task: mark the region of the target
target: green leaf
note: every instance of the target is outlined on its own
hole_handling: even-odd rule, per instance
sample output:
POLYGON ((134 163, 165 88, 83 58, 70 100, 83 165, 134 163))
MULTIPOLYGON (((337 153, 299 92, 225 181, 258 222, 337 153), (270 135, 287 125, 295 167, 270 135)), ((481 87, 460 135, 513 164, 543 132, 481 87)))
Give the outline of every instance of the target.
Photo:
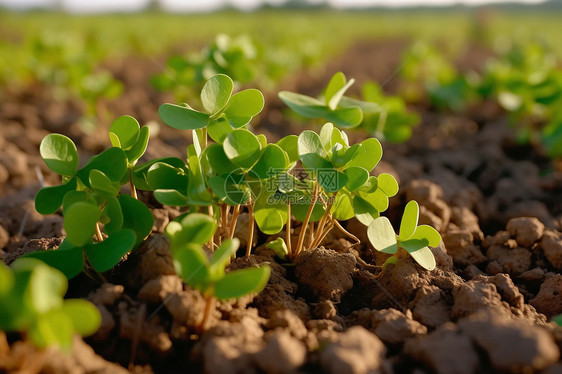
POLYGON ((67 208, 64 217, 64 227, 67 234, 67 239, 73 246, 80 247, 90 242, 91 241, 96 229, 96 224, 99 220, 101 214, 99 208, 94 204, 87 202, 76 202, 67 208))
POLYGON ((220 300, 235 299, 248 294, 260 292, 266 285, 269 279, 271 271, 269 265, 265 264, 258 268, 249 268, 233 271, 227 274, 215 284, 215 297, 220 300))
POLYGON ((136 234, 136 241, 133 247, 136 247, 151 233, 154 222, 154 218, 149 208, 142 202, 128 195, 120 195, 118 199, 123 215, 123 229, 130 229, 136 234))
POLYGON ((223 176, 215 176, 208 179, 208 184, 212 191, 224 202, 232 206, 246 203, 251 198, 251 191, 248 185, 244 184, 243 177, 245 176, 237 174, 231 173, 223 176))
POLYGON ((347 167, 357 166, 365 169, 369 172, 373 170, 378 163, 382 157, 382 147, 379 141, 375 138, 369 138, 360 143, 360 146, 353 158, 347 165, 347 167))
POLYGON ((427 270, 434 270, 436 266, 436 261, 434 255, 428 247, 424 247, 414 252, 410 252, 410 254, 418 264, 427 270))
POLYGON ((208 134, 215 142, 222 144, 226 138, 233 130, 231 125, 224 116, 218 118, 209 120, 207 128, 208 134))
POLYGON ((187 147, 188 162, 189 164, 189 175, 187 195, 189 205, 206 206, 210 205, 212 201, 211 193, 207 189, 208 187, 205 181, 202 171, 200 158, 193 144, 187 147))
POLYGON ((178 168, 165 163, 160 162, 158 163, 154 163, 148 170, 146 176, 146 180, 151 189, 155 190, 162 189, 171 189, 186 193, 188 184, 188 176, 182 168, 178 168))
POLYGON ((62 299, 67 289, 67 280, 63 273, 44 264, 39 264, 33 267, 29 279, 29 283, 23 296, 27 305, 32 308, 35 313, 45 313, 51 309, 59 308, 63 303, 62 299))
POLYGON ((36 211, 40 213, 45 215, 55 213, 59 209, 62 204, 65 194, 70 191, 75 191, 77 184, 76 178, 72 178, 71 180, 64 184, 58 186, 46 187, 39 190, 35 198, 35 207, 36 211))
POLYGON ((89 260, 93 268, 97 271, 101 273, 105 272, 111 269, 120 262, 121 258, 135 246, 136 236, 132 230, 124 229, 114 233, 102 242, 86 245, 84 249, 89 260))
POLYGON ((261 232, 267 235, 273 235, 279 233, 282 229, 286 222, 286 209, 281 210, 279 207, 273 206, 263 206, 255 209, 254 213, 256 222, 261 232))
POLYGON ((121 186, 115 186, 113 182, 102 172, 94 169, 90 171, 89 179, 90 185, 92 189, 101 194, 108 197, 112 197, 116 196, 119 192, 121 186))
POLYGON ((108 199, 105 207, 102 212, 102 221, 104 216, 105 216, 108 221, 104 223, 104 228, 107 234, 110 235, 115 232, 121 230, 123 223, 123 214, 118 199, 114 197, 108 199))
POLYGON ((333 111, 327 112, 324 118, 333 123, 339 127, 346 128, 352 128, 357 126, 361 123, 363 118, 363 114, 360 108, 356 107, 352 107, 350 108, 339 108, 333 111))
POLYGON ((82 249, 81 247, 75 247, 71 245, 67 248, 62 248, 65 247, 61 244, 59 248, 55 250, 36 251, 23 255, 22 258, 34 258, 40 260, 63 273, 67 279, 71 279, 81 273, 83 269, 84 261, 82 249))
POLYGON ((42 141, 40 145, 40 154, 47 166, 53 171, 64 176, 73 176, 76 172, 78 165, 78 153, 75 145, 72 140, 65 136, 60 134, 48 134, 42 141))
POLYGON ((253 166, 251 170, 258 179, 265 179, 286 170, 287 166, 288 158, 282 148, 274 144, 268 144, 264 149, 257 163, 253 166))
POLYGON ((283 238, 279 237, 278 238, 266 244, 265 247, 268 248, 272 249, 275 253, 281 260, 285 260, 286 257, 288 253, 288 249, 286 244, 283 238))
POLYGON ((345 186, 349 192, 353 192, 357 190, 364 185, 367 181, 369 177, 369 173, 364 168, 358 167, 350 167, 343 171, 347 177, 347 182, 345 186))
POLYGON ((128 115, 124 115, 117 118, 112 124, 109 131, 109 135, 112 146, 120 148, 126 150, 130 149, 136 142, 139 136, 139 132, 140 126, 136 119, 128 115))
POLYGON ((12 272, 8 266, 3 263, 5 262, 0 262, 0 300, 9 293, 13 286, 14 282, 14 277, 12 272))
POLYGON ((381 252, 389 254, 394 254, 398 250, 396 235, 392 226, 388 218, 384 217, 378 217, 368 226, 367 231, 367 235, 371 244, 372 244, 375 249, 381 252))
MULTIPOLYGON (((289 194, 290 201, 292 202, 291 208, 292 214, 298 221, 304 221, 306 215, 308 210, 311 203, 311 192, 298 190, 296 189, 289 194)), ((325 211, 325 210, 320 200, 319 199, 315 202, 310 219, 310 222, 315 222, 321 219, 325 211)))
POLYGON ((103 172, 111 181, 120 182, 127 171, 127 158, 125 152, 119 148, 113 147, 108 149, 100 154, 93 157, 89 160, 88 164, 77 172, 77 176, 80 178, 81 182, 89 188, 91 187, 89 180, 90 172, 93 170, 97 170, 103 172))
POLYGON ((338 72, 334 74, 326 88, 324 96, 325 96, 325 104, 330 107, 331 110, 334 110, 337 106, 341 97, 336 97, 334 101, 332 99, 346 84, 346 77, 342 72, 338 72))
POLYGON ((342 97, 347 90, 356 80, 352 79, 346 83, 346 79, 342 72, 336 73, 330 82, 326 91, 327 92, 327 103, 328 107, 332 110, 336 109, 342 97), (334 84, 331 83, 335 80, 334 84), (329 93, 329 99, 328 97, 329 93))
POLYGON ((324 105, 321 101, 311 97, 287 91, 280 91, 278 96, 287 106, 297 113, 307 118, 327 118, 327 115, 331 112, 324 105))
POLYGON ((333 152, 332 160, 334 167, 339 168, 345 168, 346 166, 355 156, 360 147, 358 143, 346 149, 342 147, 339 151, 333 152))
POLYGON ((49 346, 56 345, 65 351, 69 351, 72 345, 74 331, 72 322, 69 317, 64 314, 61 310, 53 310, 38 316, 33 322, 28 331, 29 336, 35 345, 41 348, 45 348, 49 346))
POLYGON ((318 182, 327 193, 334 193, 340 190, 346 185, 348 180, 347 175, 341 172, 334 169, 322 169, 317 171, 317 176, 318 182))
POLYGON ((314 132, 309 130, 304 130, 298 137, 298 147, 299 157, 304 167, 310 170, 315 171, 321 169, 332 169, 332 164, 323 157, 327 156, 326 152, 323 148, 319 135, 314 132))
POLYGON ((206 290, 209 274, 208 268, 209 262, 202 249, 201 246, 193 243, 188 243, 176 247, 173 253, 174 260, 174 264, 177 274, 190 286, 203 292, 206 290))
POLYGON ((232 257, 236 252, 239 247, 239 241, 236 237, 232 239, 228 239, 222 242, 220 246, 214 251, 213 255, 210 260, 208 271, 211 280, 219 280, 224 276, 225 272, 225 268, 230 261, 232 257))
POLYGON ((220 114, 228 103, 228 102, 233 90, 233 82, 231 78, 223 74, 218 74, 209 79, 205 84, 202 90, 201 95, 202 103, 207 112, 212 116, 220 114))
POLYGON ((405 240, 410 238, 414 233, 416 229, 418 223, 419 213, 419 207, 416 201, 409 201, 406 206, 402 218, 399 234, 399 240, 405 240))
POLYGON ((83 336, 88 336, 94 334, 98 329, 101 323, 101 315, 97 307, 85 300, 79 299, 70 299, 65 301, 61 310, 69 317, 76 332, 83 336))
POLYGON ((209 120, 209 115, 204 113, 198 112, 190 108, 172 104, 162 104, 159 108, 158 112, 163 121, 169 126, 176 129, 185 130, 192 130, 206 127, 209 120))
POLYGON ((85 202, 90 203, 95 205, 97 204, 96 200, 91 197, 89 193, 84 190, 74 190, 67 192, 64 196, 63 200, 63 204, 62 210, 63 216, 66 215, 67 209, 77 202, 85 202))
POLYGON ((279 140, 276 144, 285 151, 289 158, 289 162, 293 163, 299 160, 298 145, 298 136, 294 135, 288 135, 279 140))
POLYGON ((154 191, 154 196, 158 202, 164 205, 175 207, 183 207, 189 205, 190 201, 188 197, 180 192, 174 189, 160 189, 154 191))
POLYGON ((237 129, 228 135, 223 144, 224 151, 227 157, 235 164, 245 169, 250 169, 256 162, 260 156, 261 152, 261 144, 257 137, 249 131, 244 129, 237 129))
POLYGON ((252 118, 261 112, 264 106, 264 98, 262 93, 256 89, 248 89, 237 93, 232 96, 224 112, 231 126, 235 128, 238 128, 248 124, 252 118))
POLYGON ((156 163, 164 163, 176 168, 180 168, 185 170, 186 167, 185 162, 178 158, 174 157, 168 157, 164 158, 158 158, 141 165, 135 166, 132 174, 133 178, 133 182, 137 189, 146 190, 150 191, 153 190, 148 184, 147 179, 147 174, 150 167, 156 163))
POLYGON ((147 148, 150 135, 150 129, 148 126, 144 126, 140 128, 139 135, 136 142, 130 149, 126 150, 126 153, 129 165, 133 166, 136 164, 137 160, 141 158, 144 154, 147 148))
POLYGON ((432 227, 428 225, 421 225, 416 228, 414 233, 411 237, 411 239, 423 239, 427 240, 427 245, 433 247, 438 247, 442 239, 438 231, 432 227))
POLYGON ((214 143, 209 145, 203 152, 202 160, 206 160, 213 172, 217 175, 221 175, 230 173, 235 171, 239 169, 239 167, 230 161, 226 155, 223 146, 219 144, 214 143))
POLYGON ((379 188, 389 197, 395 196, 398 192, 399 188, 398 184, 395 178, 391 175, 387 173, 382 173, 377 177, 378 181, 378 188, 379 188))
POLYGON ((197 213, 192 213, 187 215, 179 222, 170 222, 165 231, 170 240, 172 247, 178 246, 187 243, 193 243, 202 245, 208 242, 216 230, 216 226, 213 218, 205 214, 197 213))
POLYGON ((370 201, 359 195, 354 195, 352 203, 356 218, 364 225, 367 226, 371 224, 375 218, 379 218, 379 210, 376 209, 370 201))
POLYGON ((338 220, 343 221, 350 219, 355 216, 352 204, 351 196, 343 190, 340 190, 336 196, 336 199, 331 209, 333 217, 338 220))

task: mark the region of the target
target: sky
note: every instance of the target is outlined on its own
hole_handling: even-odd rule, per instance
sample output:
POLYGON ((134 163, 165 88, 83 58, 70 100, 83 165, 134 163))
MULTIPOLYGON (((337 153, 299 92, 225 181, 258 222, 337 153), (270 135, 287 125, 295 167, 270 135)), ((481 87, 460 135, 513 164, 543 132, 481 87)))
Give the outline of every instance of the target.
MULTIPOLYGON (((37 7, 47 7, 61 2, 67 10, 73 12, 92 12, 115 11, 134 11, 142 9, 150 0, 35 0, 0 0, 0 6, 7 6, 16 9, 23 9, 37 7)), ((264 3, 276 4, 285 2, 282 0, 159 0, 164 8, 169 11, 202 12, 207 11, 211 11, 224 4, 229 3, 244 10, 250 10, 264 3)), ((392 6, 431 5, 448 5, 458 3, 469 5, 478 5, 491 2, 489 0, 326 0, 329 4, 336 8, 369 6, 369 5, 392 6)), ((523 3, 539 3, 544 0, 514 0, 523 3)), ((496 3, 512 1, 510 0, 491 0, 496 3)))

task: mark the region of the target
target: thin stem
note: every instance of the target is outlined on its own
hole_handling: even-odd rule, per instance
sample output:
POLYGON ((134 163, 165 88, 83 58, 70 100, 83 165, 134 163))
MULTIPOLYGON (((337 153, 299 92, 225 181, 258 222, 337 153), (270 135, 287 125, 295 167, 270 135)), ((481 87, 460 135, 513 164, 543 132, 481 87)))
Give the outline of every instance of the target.
POLYGON ((99 222, 97 222, 96 225, 96 236, 99 242, 102 242, 104 239, 102 234, 101 229, 99 225, 99 222))
POLYGON ((341 225, 337 220, 332 220, 335 226, 346 235, 354 240, 356 242, 351 246, 354 246, 359 244, 362 242, 357 237, 349 232, 344 228, 341 225))
POLYGON ((254 230, 255 223, 254 208, 254 202, 250 201, 248 204, 249 225, 248 242, 246 250, 246 257, 249 257, 253 246, 254 230))
POLYGON ((205 295, 205 302, 206 302, 203 316, 201 321, 197 327, 196 326, 196 330, 199 334, 204 333, 207 322, 212 310, 214 309, 215 299, 212 295, 205 295))
POLYGON ((131 191, 131 195, 133 198, 138 200, 138 197, 136 188, 133 183, 132 176, 132 169, 129 169, 130 174, 129 181, 131 191))
MULTIPOLYGON (((209 240, 208 245, 208 246, 211 251, 214 251, 214 236, 213 234, 209 240)), ((214 211, 213 206, 212 204, 208 206, 208 213, 210 217, 214 219, 214 211)))
POLYGON ((232 217, 229 230, 229 238, 233 238, 234 237, 235 229, 237 221, 239 214, 240 209, 240 205, 235 205, 237 206, 234 206, 232 217))
POLYGON ((290 256, 292 255, 291 232, 291 216, 292 218, 291 209, 291 204, 288 200, 287 205, 287 213, 286 234, 286 243, 289 257, 290 256))
POLYGON ((302 248, 309 221, 315 204, 318 197, 318 183, 316 183, 314 189, 310 205, 302 225, 301 230, 299 234, 297 245, 294 253, 294 257, 298 256, 302 248))
POLYGON ((318 246, 330 230, 324 230, 326 223, 331 217, 330 211, 333 204, 334 199, 332 195, 325 207, 325 211, 321 219, 318 224, 315 236, 316 239, 311 243, 309 244, 309 248, 314 248, 318 246))
POLYGON ((319 246, 320 244, 331 230, 332 229, 334 225, 333 220, 332 219, 324 228, 322 232, 317 235, 316 240, 315 240, 310 248, 315 248, 319 246))

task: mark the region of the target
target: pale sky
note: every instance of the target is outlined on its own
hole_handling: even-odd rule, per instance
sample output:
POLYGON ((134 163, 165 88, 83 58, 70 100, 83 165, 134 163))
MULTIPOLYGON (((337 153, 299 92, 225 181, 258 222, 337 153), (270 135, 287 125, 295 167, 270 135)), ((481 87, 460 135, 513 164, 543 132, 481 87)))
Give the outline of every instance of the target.
MULTIPOLYGON (((130 11, 134 11, 142 9, 150 0, 36 0, 0 0, 0 6, 6 6, 17 9, 24 9, 32 7, 46 7, 61 2, 67 10, 74 12, 130 11)), ((184 11, 188 12, 207 11, 211 11, 224 4, 229 3, 244 10, 250 10, 264 3, 276 4, 285 2, 282 0, 160 0, 160 2, 166 10, 173 11, 184 11)), ((434 5, 446 5, 458 3, 468 5, 478 5, 493 2, 497 3, 508 2, 512 0, 326 0, 329 4, 337 8, 366 6, 370 5, 391 6, 434 5)), ((544 0, 516 0, 517 2, 534 4, 542 2, 544 0)))

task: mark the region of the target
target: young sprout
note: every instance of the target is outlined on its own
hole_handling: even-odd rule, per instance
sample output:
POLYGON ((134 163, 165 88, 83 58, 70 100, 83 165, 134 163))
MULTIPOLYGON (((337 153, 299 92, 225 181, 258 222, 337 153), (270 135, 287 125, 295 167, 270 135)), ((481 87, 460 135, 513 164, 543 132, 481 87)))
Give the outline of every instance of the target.
POLYGON ((269 265, 265 264, 261 266, 226 272, 225 268, 238 248, 238 239, 227 239, 215 250, 212 256, 208 258, 202 247, 214 234, 216 226, 212 217, 202 214, 195 213, 186 215, 180 222, 174 221, 170 222, 166 228, 166 233, 170 241, 170 245, 174 259, 174 263, 177 273, 188 285, 201 292, 205 299, 206 303, 204 314, 198 328, 200 332, 204 330, 209 316, 212 311, 215 299, 221 300, 236 299, 248 294, 260 292, 266 286, 271 271, 269 265))
POLYGON ((323 100, 296 93, 285 91, 281 91, 278 96, 282 101, 294 111, 300 115, 307 118, 321 118, 330 121, 339 127, 348 128, 354 127, 360 124, 363 119, 363 112, 356 102, 350 102, 345 99, 344 94, 354 82, 354 78, 348 81, 343 73, 339 72, 333 76, 325 90, 323 100))
POLYGON ((0 333, 15 331, 26 333, 27 337, 38 347, 58 346, 67 352, 71 348, 74 334, 87 336, 96 332, 101 322, 101 316, 97 308, 89 302, 81 299, 63 299, 67 289, 67 280, 62 273, 38 260, 27 258, 19 258, 12 265, 11 269, 0 261, 0 326, 0 333))
POLYGON ((378 217, 370 224, 367 230, 368 238, 375 249, 381 252, 394 255, 384 263, 396 263, 402 250, 410 254, 419 265, 428 270, 433 270, 436 266, 436 261, 429 247, 437 247, 441 241, 441 236, 433 227, 426 225, 422 225, 418 226, 419 207, 416 201, 410 201, 406 206, 401 220, 399 235, 396 235, 390 221, 385 217, 378 217))

